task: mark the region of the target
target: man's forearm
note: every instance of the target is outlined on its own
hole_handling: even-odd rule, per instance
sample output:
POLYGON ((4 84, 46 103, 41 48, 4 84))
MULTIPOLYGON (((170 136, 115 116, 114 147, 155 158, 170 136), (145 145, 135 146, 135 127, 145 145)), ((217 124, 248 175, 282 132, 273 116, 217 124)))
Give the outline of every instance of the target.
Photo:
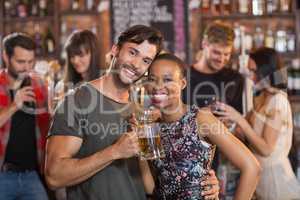
POLYGON ((66 158, 60 158, 53 162, 51 166, 46 167, 46 178, 48 183, 51 188, 56 188, 70 186, 75 185, 84 181, 103 169, 114 161, 118 158, 113 149, 113 146, 110 146, 105 149, 101 151, 95 153, 88 157, 82 159, 66 158))
POLYGON ((9 106, 0 110, 0 127, 2 127, 12 116, 18 109, 16 104, 15 103, 11 103, 9 106))

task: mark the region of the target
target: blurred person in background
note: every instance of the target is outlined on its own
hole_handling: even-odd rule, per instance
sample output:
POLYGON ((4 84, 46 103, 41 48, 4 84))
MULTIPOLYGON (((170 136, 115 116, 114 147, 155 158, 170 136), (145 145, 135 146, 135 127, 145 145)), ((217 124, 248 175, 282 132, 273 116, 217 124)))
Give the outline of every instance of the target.
POLYGON ((67 40, 65 45, 65 49, 67 57, 64 75, 64 79, 57 83, 55 90, 55 96, 60 100, 68 90, 73 88, 84 82, 87 82, 99 78, 100 72, 100 59, 99 44, 98 40, 96 36, 92 31, 88 30, 79 30, 81 31, 76 31, 71 34, 67 40))
POLYGON ((36 45, 30 37, 22 33, 12 33, 4 38, 3 43, 3 58, 5 66, 0 73, 0 200, 26 199, 35 200, 44 200, 48 199, 46 191, 40 178, 43 173, 44 151, 49 122, 49 114, 47 111, 47 90, 42 81, 33 72, 33 68, 35 64, 35 51, 36 45))
MULTIPOLYGON (((233 51, 233 44, 235 36, 232 27, 220 21, 216 21, 208 25, 204 32, 202 43, 202 50, 197 59, 197 62, 190 67, 187 72, 187 86, 183 93, 183 101, 188 104, 191 105, 195 104, 200 108, 208 106, 216 101, 216 100, 224 102, 232 106, 239 111, 243 113, 243 99, 244 79, 240 73, 231 69, 228 65, 233 51)), ((220 159, 220 155, 217 151, 213 164, 213 169, 217 171, 220 159)))
POLYGON ((216 103, 220 111, 214 112, 221 116, 220 120, 230 120, 236 122, 238 126, 236 131, 237 136, 246 141, 249 145, 254 154, 259 161, 263 169, 259 183, 256 190, 256 194, 259 200, 293 200, 300 199, 300 186, 292 170, 288 155, 292 145, 293 129, 293 124, 291 108, 290 104, 288 100, 286 91, 287 87, 287 75, 286 68, 283 68, 279 55, 274 49, 263 47, 250 54, 256 65, 251 65, 250 70, 254 72, 253 80, 255 83, 255 88, 254 107, 252 111, 250 111, 245 119, 240 113, 230 106, 222 103, 216 103))

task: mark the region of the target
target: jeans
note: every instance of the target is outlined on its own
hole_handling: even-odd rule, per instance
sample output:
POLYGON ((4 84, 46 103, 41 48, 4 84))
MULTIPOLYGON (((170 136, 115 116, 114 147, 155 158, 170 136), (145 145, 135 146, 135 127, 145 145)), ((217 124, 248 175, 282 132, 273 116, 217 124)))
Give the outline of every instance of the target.
POLYGON ((41 181, 37 172, 35 171, 29 171, 27 172, 0 172, 0 200, 48 200, 47 194, 45 189, 41 181))

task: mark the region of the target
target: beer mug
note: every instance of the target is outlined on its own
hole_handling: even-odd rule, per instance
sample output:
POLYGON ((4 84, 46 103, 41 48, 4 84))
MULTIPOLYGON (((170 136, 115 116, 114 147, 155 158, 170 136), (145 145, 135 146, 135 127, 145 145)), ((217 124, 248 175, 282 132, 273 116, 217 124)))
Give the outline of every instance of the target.
POLYGON ((131 100, 133 104, 133 112, 135 113, 135 117, 137 122, 136 132, 137 132, 140 149, 140 159, 145 160, 156 159, 161 158, 165 156, 161 142, 160 135, 160 129, 159 124, 154 122, 155 118, 151 109, 151 100, 148 94, 145 85, 142 81, 131 86, 130 91, 131 100))
POLYGON ((148 160, 159 159, 165 157, 165 156, 160 136, 160 128, 158 123, 153 122, 151 123, 147 123, 139 124, 137 127, 137 131, 138 139, 140 150, 140 159, 143 160, 148 160))

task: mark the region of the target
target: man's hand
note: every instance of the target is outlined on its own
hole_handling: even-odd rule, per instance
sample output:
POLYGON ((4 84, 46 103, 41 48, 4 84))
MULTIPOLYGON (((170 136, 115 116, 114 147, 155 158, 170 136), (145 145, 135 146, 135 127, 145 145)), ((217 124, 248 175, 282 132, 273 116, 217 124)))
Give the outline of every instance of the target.
POLYGON ((219 191, 220 190, 219 183, 219 182, 216 176, 215 177, 215 172, 212 170, 210 170, 204 181, 201 182, 201 185, 203 189, 201 194, 203 195, 201 196, 205 196, 205 199, 218 200, 219 191))
POLYGON ((28 87, 24 87, 18 90, 17 90, 16 94, 14 98, 14 102, 16 105, 18 109, 22 108, 23 104, 25 103, 23 102, 33 102, 37 101, 35 99, 35 95, 33 91, 33 88, 30 86, 26 86, 28 87))
POLYGON ((140 150, 139 147, 137 134, 134 132, 126 132, 128 133, 124 133, 113 146, 114 155, 116 155, 116 159, 129 158, 134 156, 138 154, 140 150))

